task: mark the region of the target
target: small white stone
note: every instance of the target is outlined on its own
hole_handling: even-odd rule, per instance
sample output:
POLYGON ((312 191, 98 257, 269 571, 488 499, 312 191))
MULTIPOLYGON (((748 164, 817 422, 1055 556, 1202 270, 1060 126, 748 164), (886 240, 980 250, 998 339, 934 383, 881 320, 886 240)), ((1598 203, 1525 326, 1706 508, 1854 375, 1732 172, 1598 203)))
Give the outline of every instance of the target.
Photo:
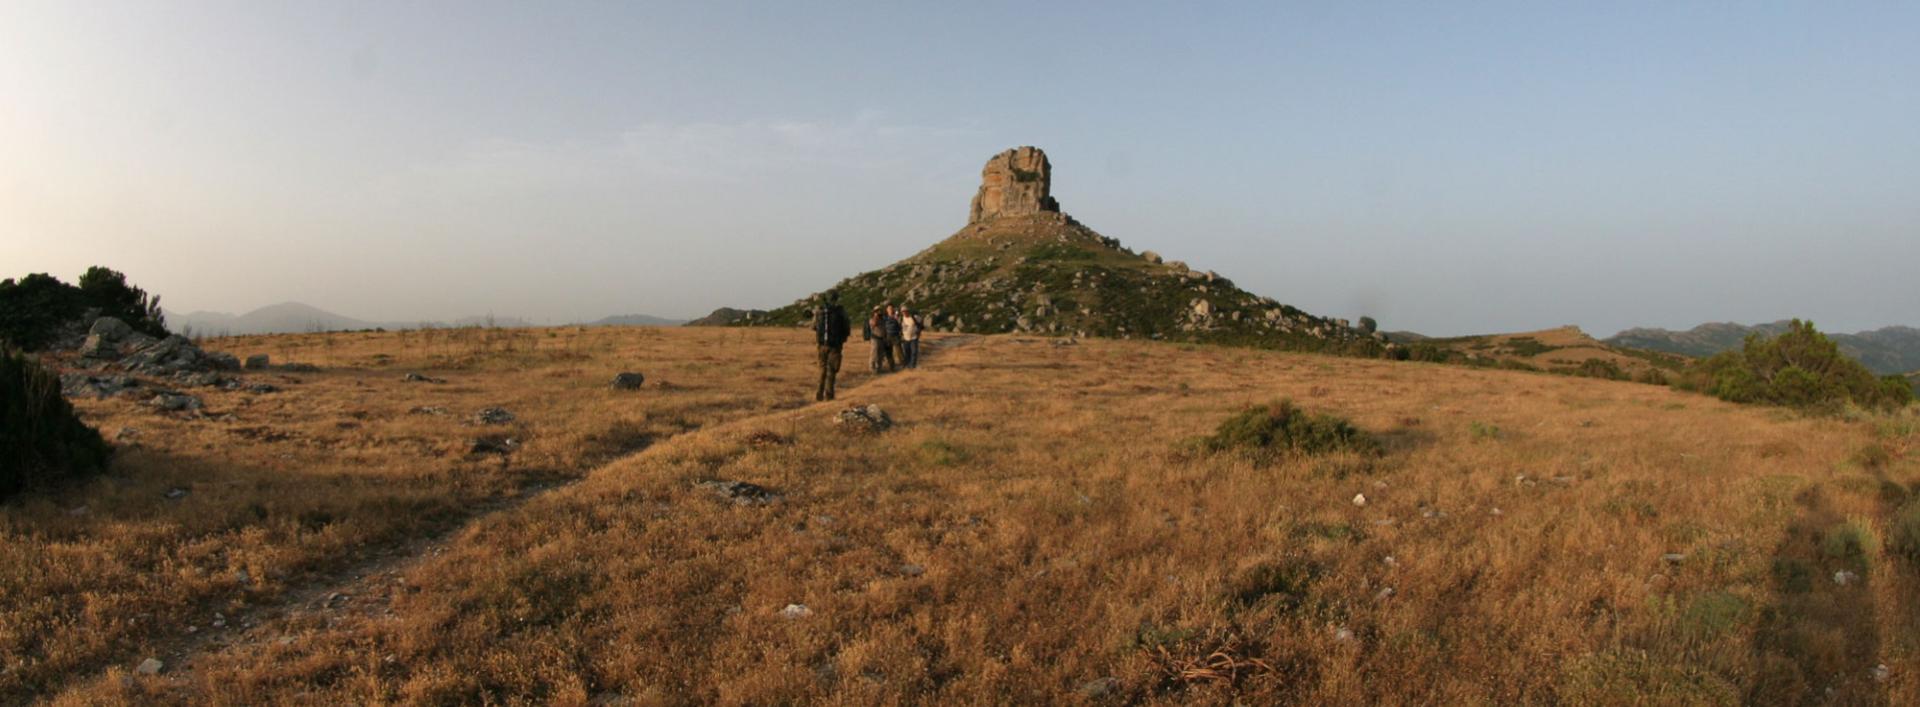
POLYGON ((1877 682, 1885 682, 1890 679, 1891 671, 1889 667, 1885 664, 1878 664, 1871 671, 1872 678, 1877 682))
POLYGON ((1834 573, 1832 579, 1837 585, 1846 586, 1852 583, 1858 579, 1858 575, 1850 571, 1845 570, 1841 570, 1834 573))
POLYGON ((1344 627, 1337 627, 1333 634, 1336 641, 1344 642, 1353 640, 1354 634, 1348 629, 1344 627))
POLYGON ((779 612, 783 618, 792 619, 798 619, 810 616, 813 612, 806 606, 802 604, 789 604, 779 612))
POLYGON ((155 658, 147 658, 138 665, 135 670, 135 674, 146 675, 155 675, 161 672, 165 668, 165 663, 155 658))
POLYGON ((1362 494, 1356 494, 1352 500, 1353 505, 1358 506, 1365 506, 1369 500, 1362 494))
POLYGON ((1375 600, 1385 600, 1392 597, 1395 593, 1394 587, 1386 587, 1379 591, 1375 596, 1375 600))

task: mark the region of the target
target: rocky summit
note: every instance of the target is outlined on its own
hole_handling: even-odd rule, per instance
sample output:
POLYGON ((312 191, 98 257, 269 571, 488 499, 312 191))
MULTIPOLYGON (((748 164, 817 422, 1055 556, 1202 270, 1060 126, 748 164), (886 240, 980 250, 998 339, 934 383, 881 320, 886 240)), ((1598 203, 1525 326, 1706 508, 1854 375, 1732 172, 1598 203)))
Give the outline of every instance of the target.
MULTIPOLYGON (((1376 334, 1355 329, 1345 320, 1313 316, 1298 309, 1242 290, 1226 277, 1148 252, 1137 253, 1064 214, 1051 192, 1052 166, 1043 150, 1021 146, 995 155, 986 164, 966 225, 950 237, 913 256, 882 269, 850 277, 835 286, 857 327, 873 306, 902 303, 925 317, 933 330, 980 333, 1020 333, 1153 339, 1376 354, 1393 346, 1376 334)), ((714 324, 791 326, 809 323, 817 293, 767 313, 724 310, 706 321, 714 324)))

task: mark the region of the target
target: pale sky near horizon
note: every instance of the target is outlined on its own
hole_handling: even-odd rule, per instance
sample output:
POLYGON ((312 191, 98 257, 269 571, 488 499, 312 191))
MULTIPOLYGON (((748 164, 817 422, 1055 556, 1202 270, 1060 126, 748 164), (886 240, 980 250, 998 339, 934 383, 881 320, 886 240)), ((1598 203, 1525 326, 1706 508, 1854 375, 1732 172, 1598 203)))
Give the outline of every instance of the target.
POLYGON ((914 253, 960 228, 985 158, 1016 144, 1047 149, 1063 209, 1104 234, 1228 276, 1245 288, 1326 316, 1376 316, 1384 328, 1457 335, 1577 324, 1602 337, 1627 326, 1808 318, 1835 332, 1920 321, 1920 3, 910 3, 52 2, 0 0, 0 278, 46 271, 69 280, 94 263, 119 268, 174 309, 238 312, 290 299, 367 320, 445 319, 487 313, 554 323, 628 313, 694 317, 721 305, 770 308, 914 253))

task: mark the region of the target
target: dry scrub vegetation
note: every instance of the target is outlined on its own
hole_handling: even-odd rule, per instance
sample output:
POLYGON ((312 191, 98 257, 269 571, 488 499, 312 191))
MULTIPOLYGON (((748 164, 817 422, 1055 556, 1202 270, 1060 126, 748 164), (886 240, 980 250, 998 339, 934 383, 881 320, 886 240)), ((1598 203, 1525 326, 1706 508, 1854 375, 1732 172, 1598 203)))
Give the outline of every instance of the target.
POLYGON ((812 404, 807 334, 788 330, 563 330, 487 335, 432 333, 254 338, 221 343, 326 366, 273 396, 210 398, 231 420, 171 421, 114 401, 80 405, 103 428, 140 427, 142 446, 116 464, 117 479, 0 510, 1 647, 0 697, 46 692, 59 704, 115 703, 1224 703, 1913 704, 1920 699, 1920 592, 1902 529, 1917 480, 1914 415, 1817 419, 1644 385, 1544 375, 1143 342, 948 338, 919 371, 843 385, 840 403, 812 404), (1362 452, 1244 454, 1195 443, 1247 408, 1285 398, 1309 414, 1345 417, 1377 443, 1362 452), (220 607, 287 604, 188 652, 157 676, 133 676, 132 666, 220 607), (465 458, 460 416, 487 404, 513 409, 528 443, 507 462, 465 458), (876 435, 850 435, 831 418, 846 405, 882 405, 897 425, 876 435), (699 482, 748 481, 779 495, 770 503, 732 503, 699 482), (620 395, 602 388, 622 368, 648 372, 647 389, 620 395), (436 552, 408 552, 410 537, 457 527, 436 552), (575 478, 582 481, 510 506, 529 487, 575 478), (398 383, 414 369, 449 379, 444 385, 398 383), (408 415, 419 405, 447 405, 454 417, 408 415), (380 551, 406 561, 359 572, 380 551), (161 501, 170 486, 191 486, 186 499, 161 501), (243 567, 261 584, 235 583, 243 567))

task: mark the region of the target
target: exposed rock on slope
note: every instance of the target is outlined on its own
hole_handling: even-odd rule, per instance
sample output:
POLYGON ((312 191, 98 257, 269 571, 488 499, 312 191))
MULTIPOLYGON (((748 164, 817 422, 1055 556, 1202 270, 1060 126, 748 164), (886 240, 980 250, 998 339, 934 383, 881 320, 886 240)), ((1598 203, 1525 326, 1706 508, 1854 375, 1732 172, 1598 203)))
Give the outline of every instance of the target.
MULTIPOLYGON (((965 228, 902 262, 844 280, 836 286, 856 323, 880 303, 904 304, 926 316, 935 330, 986 333, 1021 332, 1154 339, 1374 353, 1387 348, 1384 337, 1362 334, 1343 320, 1319 317, 1240 289, 1220 274, 1193 270, 1183 263, 1132 251, 1063 214, 1051 193, 1051 166, 1041 149, 1024 147, 997 154, 987 164, 965 228)), ((728 324, 793 326, 809 322, 812 296, 768 313, 737 316, 728 324)))

